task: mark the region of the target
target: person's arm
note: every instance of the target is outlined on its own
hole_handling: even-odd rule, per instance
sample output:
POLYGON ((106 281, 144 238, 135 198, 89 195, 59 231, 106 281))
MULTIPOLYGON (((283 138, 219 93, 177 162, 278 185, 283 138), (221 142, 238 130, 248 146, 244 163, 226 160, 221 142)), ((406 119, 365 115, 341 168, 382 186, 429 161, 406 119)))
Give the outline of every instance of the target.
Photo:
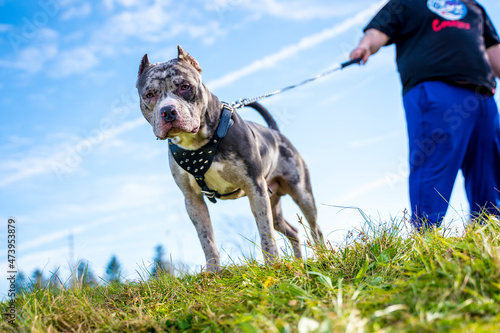
POLYGON ((350 57, 351 60, 361 58, 364 65, 370 56, 378 52, 380 48, 388 43, 390 39, 390 37, 384 33, 376 29, 371 28, 366 31, 364 36, 361 40, 358 46, 351 52, 350 57))
POLYGON ((486 50, 488 61, 493 72, 497 78, 500 78, 500 44, 496 44, 496 45, 490 47, 486 49, 486 50))

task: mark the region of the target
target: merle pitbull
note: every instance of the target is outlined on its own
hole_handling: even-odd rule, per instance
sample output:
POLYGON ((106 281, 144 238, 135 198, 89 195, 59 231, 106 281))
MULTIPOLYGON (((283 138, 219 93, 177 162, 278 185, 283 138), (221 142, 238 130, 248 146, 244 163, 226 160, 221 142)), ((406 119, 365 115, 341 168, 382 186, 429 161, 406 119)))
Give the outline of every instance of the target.
MULTIPOLYGON (((244 120, 235 112, 231 116, 233 123, 223 140, 221 140, 210 167, 204 176, 206 184, 210 189, 222 194, 221 199, 236 199, 248 195, 253 214, 256 220, 260 236, 262 250, 267 263, 278 255, 278 249, 272 231, 273 227, 288 238, 292 245, 296 258, 302 258, 298 236, 298 230, 283 219, 280 197, 289 194, 300 208, 309 224, 313 238, 318 243, 323 242, 322 232, 316 222, 317 213, 307 166, 295 148, 280 132, 271 115, 259 104, 255 103, 250 105, 260 113, 268 124, 269 128, 244 120)), ((202 83, 200 66, 196 60, 178 45, 178 58, 162 63, 150 64, 147 54, 143 57, 139 70, 137 85, 142 113, 148 122, 152 125, 154 134, 161 140, 170 139, 170 143, 189 151, 196 151, 208 144, 213 137, 221 118, 222 103, 202 83)), ((171 171, 176 183, 183 193, 187 212, 197 231, 206 259, 209 270, 216 271, 220 266, 220 260, 208 211, 201 188, 192 175, 178 165, 170 150, 169 157, 171 171)))

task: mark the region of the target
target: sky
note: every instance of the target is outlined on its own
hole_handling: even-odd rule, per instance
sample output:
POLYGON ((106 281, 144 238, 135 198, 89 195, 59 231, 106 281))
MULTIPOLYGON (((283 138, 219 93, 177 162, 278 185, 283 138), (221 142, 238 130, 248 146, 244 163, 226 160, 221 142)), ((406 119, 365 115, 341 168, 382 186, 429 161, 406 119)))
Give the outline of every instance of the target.
MULTIPOLYGON (((156 141, 151 128, 141 114, 135 85, 140 61, 145 52, 153 63, 175 58, 178 44, 197 59, 203 70, 202 77, 208 88, 222 100, 227 102, 258 96, 312 77, 345 61, 362 36, 362 28, 385 1, 277 0, 148 1, 140 0, 40 0, 26 1, 0 0, 0 252, 0 296, 6 294, 7 256, 7 222, 10 217, 16 221, 16 254, 18 269, 29 276, 38 267, 47 276, 56 271, 64 279, 78 260, 85 260, 96 275, 102 277, 112 255, 116 255, 122 267, 124 279, 135 280, 151 267, 155 246, 161 244, 174 265, 182 265, 197 273, 204 264, 204 256, 194 228, 185 211, 183 196, 171 177, 167 156, 167 141, 156 141)), ((326 238, 334 244, 341 244, 350 229, 359 227, 366 221, 361 211, 374 222, 402 218, 404 210, 409 208, 406 124, 401 99, 401 88, 392 46, 384 48, 364 66, 352 66, 317 81, 263 101, 277 121, 282 131, 296 147, 308 164, 318 211, 318 222, 326 238)), ((218 247, 224 264, 239 263, 245 257, 262 258, 258 245, 258 232, 246 197, 238 200, 208 203, 218 247)), ((459 229, 467 218, 468 205, 463 190, 463 180, 458 176, 446 222, 459 229)), ((306 238, 305 229, 298 224, 299 208, 287 197, 283 207, 285 219, 302 230, 301 242, 306 238)), ((500 25, 500 2, 493 0, 482 0, 494 24, 500 25)), ((252 108, 238 111, 244 119, 264 123, 252 108)), ((279 247, 288 252, 287 243, 277 234, 279 247)))

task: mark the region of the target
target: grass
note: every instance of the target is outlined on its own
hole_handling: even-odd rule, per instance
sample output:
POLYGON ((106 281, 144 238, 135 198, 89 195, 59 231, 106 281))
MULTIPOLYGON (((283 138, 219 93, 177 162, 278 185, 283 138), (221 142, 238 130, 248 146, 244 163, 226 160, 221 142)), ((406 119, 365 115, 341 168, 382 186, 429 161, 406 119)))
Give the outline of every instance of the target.
POLYGON ((376 225, 370 222, 362 229, 351 232, 345 245, 314 247, 315 257, 306 263, 283 257, 270 267, 251 260, 239 265, 226 266, 220 274, 192 274, 177 277, 165 274, 138 282, 93 287, 80 286, 54 289, 36 289, 18 296, 16 303, 18 317, 13 326, 4 321, 0 323, 0 331, 9 332, 301 332, 500 332, 500 224, 493 218, 483 217, 480 222, 468 228, 460 235, 443 235, 447 231, 440 229, 421 234, 413 233, 403 235, 405 220, 376 225))

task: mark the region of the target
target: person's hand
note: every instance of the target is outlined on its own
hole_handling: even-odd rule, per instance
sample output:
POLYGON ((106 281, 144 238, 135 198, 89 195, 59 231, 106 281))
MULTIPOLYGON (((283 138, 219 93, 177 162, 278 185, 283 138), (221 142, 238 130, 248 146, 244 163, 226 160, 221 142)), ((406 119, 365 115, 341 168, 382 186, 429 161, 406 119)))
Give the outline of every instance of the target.
POLYGON ((353 59, 361 58, 362 59, 361 63, 365 65, 367 61, 371 54, 371 53, 368 48, 358 46, 358 47, 353 50, 350 55, 350 60, 355 60, 353 59))
POLYGON ((367 60, 371 55, 376 53, 382 46, 387 44, 390 38, 386 34, 382 32, 372 28, 367 30, 364 36, 357 47, 351 52, 350 56, 350 60, 361 58, 362 64, 366 64, 367 60))

